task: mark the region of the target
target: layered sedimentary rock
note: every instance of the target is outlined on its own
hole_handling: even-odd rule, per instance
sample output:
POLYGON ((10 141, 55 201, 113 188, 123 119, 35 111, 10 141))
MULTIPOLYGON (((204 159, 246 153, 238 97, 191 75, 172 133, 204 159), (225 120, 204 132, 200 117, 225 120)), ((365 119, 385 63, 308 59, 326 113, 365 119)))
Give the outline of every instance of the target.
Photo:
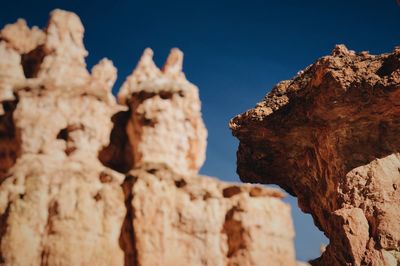
POLYGON ((281 201, 282 195, 280 191, 265 188, 224 183, 205 176, 183 176, 170 170, 166 165, 157 165, 151 164, 130 173, 134 181, 132 199, 133 226, 135 234, 135 243, 137 251, 137 260, 139 265, 181 266, 190 265, 296 265, 293 244, 294 231, 291 219, 289 206, 281 201))
POLYGON ((207 132, 200 115, 200 102, 197 87, 187 81, 182 71, 183 53, 177 49, 172 49, 162 70, 158 69, 152 59, 153 53, 151 49, 146 49, 133 73, 127 78, 118 95, 119 101, 129 106, 132 113, 127 125, 127 131, 130 142, 132 144, 133 160, 135 166, 151 162, 160 163, 165 163, 177 172, 183 174, 196 174, 204 162, 205 156, 207 132))
POLYGON ((78 17, 71 13, 58 10, 51 13, 49 24, 44 32, 34 28, 30 30, 22 19, 13 25, 6 26, 0 33, 0 93, 2 110, 0 132, 0 165, 1 171, 0 184, 0 260, 3 265, 123 265, 124 255, 119 245, 120 228, 126 212, 121 184, 124 179, 123 175, 104 167, 97 158, 98 151, 109 142, 109 136, 112 126, 110 118, 119 108, 113 99, 110 91, 116 76, 116 71, 110 61, 105 60, 94 67, 91 76, 86 69, 84 57, 87 53, 82 45, 83 27, 78 17))
POLYGON ((298 201, 302 210, 312 215, 316 224, 329 238, 330 242, 322 256, 311 263, 315 265, 397 265, 400 261, 400 169, 400 142, 398 137, 400 132, 400 49, 396 48, 391 54, 371 55, 366 52, 357 53, 348 50, 342 44, 335 47, 331 55, 323 57, 290 80, 281 82, 254 108, 232 119, 230 126, 234 134, 240 141, 238 153, 238 173, 243 181, 278 184, 290 193, 298 197, 298 201))
POLYGON ((207 134, 200 113, 200 103, 197 88, 186 80, 182 71, 183 53, 176 49, 171 51, 162 70, 158 69, 152 60, 152 50, 146 49, 132 75, 128 77, 119 94, 119 101, 129 106, 126 130, 135 169, 128 173, 129 184, 124 185, 132 194, 129 199, 128 211, 132 218, 132 229, 134 233, 134 250, 128 252, 138 265, 284 265, 295 265, 293 242, 294 233, 289 206, 281 201, 282 193, 276 190, 259 187, 224 183, 208 177, 196 175, 204 160, 207 134))
POLYGON ((88 54, 83 45, 83 26, 75 14, 55 9, 51 14, 48 26, 43 31, 35 27, 30 29, 22 19, 5 27, 0 34, 0 264, 9 265, 239 265, 295 265, 293 242, 294 235, 289 206, 281 201, 283 194, 276 190, 256 186, 229 184, 208 177, 198 176, 198 171, 204 161, 207 135, 201 116, 198 89, 185 79, 182 69, 183 53, 176 49, 172 50, 163 69, 159 70, 151 60, 152 50, 146 50, 136 69, 123 85, 119 96, 120 106, 110 92, 116 77, 116 70, 108 59, 103 59, 88 72, 84 58, 88 54))

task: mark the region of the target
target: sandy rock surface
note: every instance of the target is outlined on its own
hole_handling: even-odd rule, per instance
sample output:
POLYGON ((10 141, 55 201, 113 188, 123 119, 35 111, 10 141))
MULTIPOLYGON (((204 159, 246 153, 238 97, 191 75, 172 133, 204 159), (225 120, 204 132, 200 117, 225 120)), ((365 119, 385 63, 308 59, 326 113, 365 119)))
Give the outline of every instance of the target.
POLYGON ((162 70, 158 69, 152 59, 153 53, 151 49, 146 49, 133 73, 127 78, 118 95, 119 101, 128 105, 131 111, 131 117, 127 125, 128 138, 132 144, 133 157, 135 166, 151 162, 166 163, 177 172, 183 174, 196 174, 203 163, 205 159, 207 132, 202 119, 200 111, 201 107, 197 87, 188 81, 182 71, 183 53, 177 49, 172 49, 162 70))
POLYGON ((148 165, 138 170, 134 170, 129 173, 134 180, 132 201, 133 227, 135 231, 135 241, 138 252, 137 260, 139 265, 245 265, 296 265, 293 243, 294 231, 291 219, 290 207, 281 201, 281 191, 246 185, 224 183, 212 178, 204 176, 182 176, 175 173, 163 165, 148 165))

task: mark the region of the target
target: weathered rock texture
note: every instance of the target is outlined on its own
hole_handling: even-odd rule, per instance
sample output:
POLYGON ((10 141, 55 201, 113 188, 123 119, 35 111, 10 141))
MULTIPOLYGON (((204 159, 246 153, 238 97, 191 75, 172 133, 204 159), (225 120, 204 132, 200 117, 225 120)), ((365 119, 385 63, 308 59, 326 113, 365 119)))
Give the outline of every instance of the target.
POLYGON ((330 243, 321 257, 313 262, 314 265, 396 265, 400 263, 400 141, 398 137, 400 133, 400 49, 395 49, 391 54, 371 55, 366 52, 356 53, 346 49, 342 44, 335 48, 330 56, 325 56, 290 80, 281 82, 254 108, 234 118, 230 123, 233 133, 240 141, 238 153, 238 173, 244 181, 278 184, 296 197, 302 210, 312 215, 316 224, 330 239, 330 243))
POLYGON ((182 176, 161 165, 148 165, 130 173, 134 179, 132 209, 136 248, 138 250, 137 259, 140 265, 166 265, 170 266, 205 265, 295 265, 293 242, 294 231, 292 225, 289 206, 281 201, 282 194, 278 191, 258 187, 224 183, 205 176, 182 176))
POLYGON ((120 228, 125 215, 124 198, 120 185, 124 179, 123 175, 104 167, 97 158, 98 151, 109 142, 109 136, 112 126, 110 118, 119 109, 110 92, 116 77, 116 71, 111 62, 104 60, 94 67, 91 76, 86 69, 84 57, 87 53, 83 46, 83 27, 78 17, 71 13, 58 10, 51 13, 49 24, 44 32, 34 27, 31 31, 21 19, 14 25, 6 26, 0 33, 0 89, 2 112, 1 118, 0 165, 1 172, 0 201, 0 236, 1 240, 0 253, 1 264, 9 265, 122 265, 125 256, 119 246, 120 228))
POLYGON ((127 126, 127 131, 132 148, 134 165, 139 166, 148 162, 165 163, 177 172, 184 174, 196 174, 204 162, 205 156, 207 132, 200 115, 200 102, 197 87, 187 81, 182 71, 183 53, 177 49, 172 50, 162 70, 158 69, 152 59, 153 53, 151 49, 146 49, 133 73, 127 78, 118 95, 119 101, 129 106, 132 113, 127 126))
POLYGON ((136 69, 123 86, 119 95, 120 102, 126 106, 118 105, 110 92, 116 77, 116 71, 111 62, 104 59, 88 73, 85 63, 86 50, 83 45, 83 26, 75 14, 55 9, 51 14, 49 23, 44 31, 35 27, 30 29, 23 20, 5 27, 0 34, 0 265, 239 265, 295 265, 293 242, 294 235, 289 206, 281 201, 282 195, 279 191, 255 186, 228 184, 197 174, 205 158, 206 130, 202 121, 197 87, 186 80, 182 70, 182 52, 173 49, 163 69, 159 70, 151 60, 152 50, 146 50, 136 69))
POLYGON ((200 113, 200 103, 197 88, 186 80, 182 70, 183 53, 176 49, 172 50, 162 70, 157 69, 152 59, 152 50, 146 49, 132 75, 128 77, 119 94, 119 101, 129 106, 129 116, 126 120, 126 131, 135 168, 129 172, 126 187, 130 193, 128 211, 133 220, 131 229, 127 226, 125 231, 134 230, 134 247, 129 247, 129 240, 125 240, 124 245, 130 258, 134 258, 139 265, 296 265, 293 244, 294 235, 289 206, 279 199, 283 196, 279 191, 265 188, 224 183, 211 178, 196 175, 205 158, 206 132, 200 113))

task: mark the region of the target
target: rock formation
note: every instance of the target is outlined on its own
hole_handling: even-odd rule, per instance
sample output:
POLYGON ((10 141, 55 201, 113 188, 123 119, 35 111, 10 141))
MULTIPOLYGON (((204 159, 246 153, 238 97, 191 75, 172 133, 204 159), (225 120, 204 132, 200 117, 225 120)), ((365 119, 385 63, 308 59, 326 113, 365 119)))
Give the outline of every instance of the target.
POLYGON ((55 10, 51 14, 48 26, 43 31, 35 27, 29 29, 23 19, 5 27, 0 33, 0 265, 235 265, 295 265, 293 242, 294 235, 289 206, 281 201, 283 194, 279 191, 258 186, 230 184, 197 174, 205 158, 206 132, 200 113, 200 104, 197 88, 186 80, 182 70, 183 52, 173 49, 163 69, 159 70, 151 60, 152 50, 146 50, 137 67, 121 88, 118 105, 110 92, 116 77, 116 70, 108 59, 104 59, 88 73, 84 58, 88 54, 83 45, 83 27, 78 17, 70 12, 55 10))
MULTIPOLYGON (((183 53, 176 49, 171 51, 162 70, 158 69, 152 59, 153 51, 146 49, 132 75, 127 78, 119 93, 119 102, 128 105, 129 111, 124 123, 126 135, 134 169, 129 172, 124 187, 128 193, 127 197, 128 202, 127 207, 129 218, 124 230, 133 232, 133 240, 125 239, 122 244, 129 261, 135 260, 137 265, 263 265, 295 265, 293 242, 294 233, 289 207, 280 200, 283 196, 280 191, 260 187, 224 183, 208 177, 196 175, 204 160, 207 134, 201 117, 198 90, 194 85, 187 81, 182 71, 183 53), (129 245, 134 241, 134 246, 129 245)), ((112 137, 110 147, 120 146, 116 136, 114 146, 112 137)))
POLYGON ((357 53, 348 50, 342 45, 337 45, 331 54, 320 59, 290 80, 281 82, 254 108, 232 119, 230 126, 234 134, 240 141, 237 157, 239 176, 245 181, 277 184, 298 198, 299 205, 304 212, 311 213, 318 228, 324 231, 330 242, 322 256, 311 263, 315 265, 398 265, 400 261, 400 142, 398 136, 400 132, 400 110, 398 103, 400 99, 400 49, 396 48, 391 54, 371 55, 366 52, 357 53))
POLYGON ((207 133, 201 117, 199 96, 197 87, 187 81, 182 71, 183 53, 177 49, 172 50, 162 70, 158 69, 152 59, 153 53, 151 49, 146 49, 132 75, 127 78, 118 95, 120 102, 128 105, 132 113, 131 118, 127 124, 127 131, 133 153, 133 162, 136 167, 146 163, 165 163, 179 174, 196 174, 203 163, 205 159, 206 141, 207 133))
POLYGON ((110 92, 116 77, 116 71, 110 61, 104 60, 93 68, 92 75, 87 72, 83 57, 87 54, 83 46, 83 28, 78 17, 72 13, 56 10, 51 14, 48 26, 44 33, 36 28, 29 30, 21 19, 14 25, 6 26, 1 33, 0 54, 0 85, 3 114, 1 118, 1 155, 0 160, 1 170, 0 203, 1 225, 1 262, 7 265, 118 265, 123 263, 124 255, 119 246, 120 225, 125 217, 124 196, 120 186, 124 179, 123 175, 103 166, 97 158, 98 151, 109 142, 109 135, 112 125, 110 118, 114 113, 120 110, 110 92))
POLYGON ((282 194, 278 191, 255 187, 220 182, 206 176, 183 176, 172 171, 165 165, 150 165, 129 172, 133 179, 132 204, 133 224, 138 265, 182 265, 283 265, 296 265, 294 259, 293 236, 294 232, 291 219, 289 206, 281 201, 282 194))

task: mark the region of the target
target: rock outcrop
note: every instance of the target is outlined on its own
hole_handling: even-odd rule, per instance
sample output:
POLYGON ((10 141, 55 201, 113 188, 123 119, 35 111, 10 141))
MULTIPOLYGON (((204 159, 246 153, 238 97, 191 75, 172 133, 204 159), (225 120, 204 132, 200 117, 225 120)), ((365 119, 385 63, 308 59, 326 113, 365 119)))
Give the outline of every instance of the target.
POLYGON ((182 71, 183 53, 177 49, 172 49, 162 70, 158 69, 152 59, 153 53, 151 49, 146 49, 133 73, 127 78, 118 95, 119 102, 128 105, 131 111, 131 117, 127 124, 127 132, 132 148, 134 165, 137 167, 146 163, 165 163, 178 173, 185 174, 196 174, 204 162, 205 156, 207 132, 200 115, 200 102, 197 87, 187 81, 182 71))
POLYGON ((187 81, 182 71, 183 53, 173 48, 163 69, 159 70, 152 61, 152 50, 146 50, 137 67, 121 88, 118 105, 111 92, 116 76, 116 70, 110 61, 105 58, 88 72, 85 62, 86 51, 83 44, 83 27, 78 17, 70 12, 55 10, 51 14, 48 26, 43 31, 35 27, 30 29, 22 19, 5 27, 0 33, 0 265, 236 265, 296 265, 293 244, 294 235, 289 206, 282 201, 283 194, 277 190, 254 186, 223 183, 215 179, 198 175, 198 171, 204 161, 207 135, 201 116, 197 87, 187 81))
POLYGON ((87 53, 82 45, 83 27, 77 15, 63 11, 57 10, 51 13, 49 24, 44 33, 36 28, 29 30, 21 19, 14 25, 6 26, 0 36, 0 83, 2 114, 1 118, 0 165, 1 170, 0 201, 0 232, 1 244, 0 251, 1 263, 7 265, 121 265, 125 257, 119 245, 120 228, 125 216, 124 197, 121 185, 124 179, 123 175, 103 166, 97 158, 98 151, 109 142, 109 136, 112 126, 110 117, 120 109, 111 95, 111 88, 116 77, 116 71, 111 62, 106 60, 94 67, 92 76, 87 72, 84 57, 87 53))
POLYGON ((237 157, 239 176, 245 181, 277 184, 298 198, 299 205, 304 212, 311 213, 318 228, 322 230, 331 241, 321 257, 312 262, 313 265, 398 265, 400 261, 400 142, 398 136, 400 132, 400 109, 398 103, 400 99, 400 49, 396 48, 391 54, 371 55, 366 52, 356 53, 339 44, 331 54, 320 59, 290 80, 281 82, 254 108, 232 119, 230 125, 233 133, 240 141, 237 157))
POLYGON ((172 266, 199 265, 296 265, 293 244, 294 233, 289 206, 281 201, 282 193, 276 190, 258 187, 224 183, 205 176, 183 176, 173 172, 165 165, 149 165, 129 172, 133 179, 132 204, 133 223, 138 265, 168 265, 172 266))
POLYGON ((129 215, 128 221, 133 223, 126 226, 126 231, 132 230, 134 246, 129 247, 130 240, 125 240, 126 253, 139 265, 266 265, 296 265, 293 244, 294 233, 289 206, 280 200, 283 196, 280 191, 261 187, 224 183, 208 177, 197 175, 199 168, 204 163, 207 133, 200 115, 200 104, 197 87, 187 81, 182 71, 183 53, 176 49, 171 51, 162 70, 158 69, 152 59, 152 50, 146 49, 132 75, 127 78, 118 96, 120 102, 129 105, 128 117, 125 123, 134 169, 128 173, 128 181, 124 187, 129 192, 127 208, 129 215))

